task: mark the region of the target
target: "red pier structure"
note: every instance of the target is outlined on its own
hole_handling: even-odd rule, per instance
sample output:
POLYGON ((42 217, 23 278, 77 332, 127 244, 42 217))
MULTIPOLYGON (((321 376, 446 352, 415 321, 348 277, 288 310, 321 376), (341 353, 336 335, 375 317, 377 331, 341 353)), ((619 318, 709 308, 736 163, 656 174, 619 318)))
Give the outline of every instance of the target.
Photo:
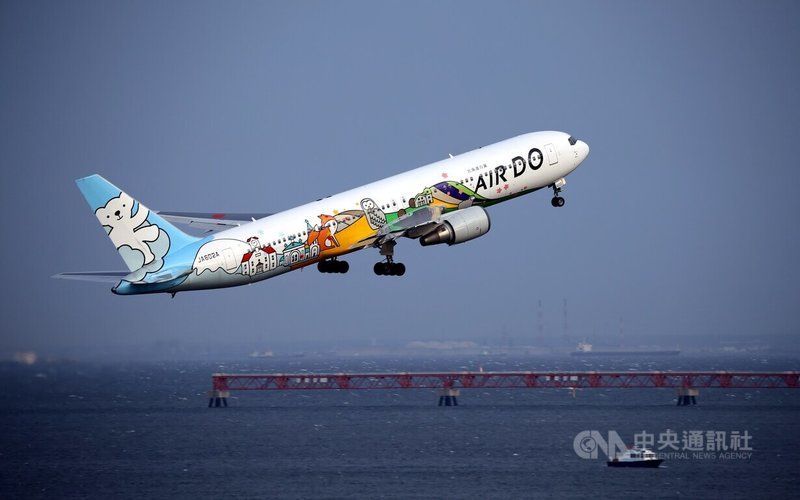
POLYGON ((695 404, 699 388, 750 389, 800 389, 800 372, 662 371, 599 372, 595 371, 489 372, 468 372, 332 373, 264 374, 216 373, 212 375, 212 389, 209 393, 209 406, 226 406, 230 391, 271 390, 310 390, 437 389, 440 395, 439 405, 456 406, 460 389, 560 388, 577 389, 604 388, 675 388, 678 392, 678 405, 695 404))

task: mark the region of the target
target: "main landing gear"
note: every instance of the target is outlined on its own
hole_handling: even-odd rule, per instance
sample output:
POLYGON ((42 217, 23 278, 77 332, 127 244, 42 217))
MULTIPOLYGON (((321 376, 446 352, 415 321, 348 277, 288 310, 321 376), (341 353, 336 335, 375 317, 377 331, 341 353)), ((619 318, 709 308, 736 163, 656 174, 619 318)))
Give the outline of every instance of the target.
POLYGON ((562 187, 566 184, 566 180, 562 178, 557 181, 552 186, 554 194, 553 198, 551 200, 551 205, 554 207, 563 207, 565 203, 564 197, 559 196, 562 187))
POLYGON ((388 241, 380 246, 380 254, 386 257, 386 262, 379 262, 374 265, 374 274, 381 276, 401 276, 405 274, 406 268, 404 264, 400 263, 394 263, 393 260, 394 247, 397 243, 394 241, 388 241))
POLYGON ((318 269, 321 273, 339 273, 343 274, 348 272, 349 268, 349 263, 345 261, 340 261, 334 258, 334 259, 325 260, 319 261, 317 265, 318 269))
POLYGON ((395 263, 390 260, 385 261, 387 262, 379 262, 374 265, 374 274, 381 276, 401 276, 405 274, 406 268, 404 264, 400 263, 395 263))

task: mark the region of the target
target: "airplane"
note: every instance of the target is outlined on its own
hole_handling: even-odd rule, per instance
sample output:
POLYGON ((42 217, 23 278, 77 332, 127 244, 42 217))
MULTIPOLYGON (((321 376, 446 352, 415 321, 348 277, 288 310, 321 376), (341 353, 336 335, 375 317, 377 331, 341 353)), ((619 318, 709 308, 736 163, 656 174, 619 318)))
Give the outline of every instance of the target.
POLYGON ((122 295, 177 292, 232 287, 260 281, 315 264, 321 273, 347 273, 350 265, 340 257, 360 249, 377 248, 383 259, 372 268, 378 276, 404 276, 406 265, 394 261, 394 249, 399 237, 418 239, 422 246, 459 244, 485 235, 492 225, 486 207, 546 188, 552 189, 551 206, 560 208, 566 203, 561 194, 567 176, 587 158, 590 146, 566 133, 554 131, 528 133, 455 156, 279 213, 207 213, 152 211, 96 173, 75 182, 127 266, 128 271, 60 273, 52 277, 116 283, 111 292, 122 295), (196 237, 177 228, 174 223, 207 231, 196 237))

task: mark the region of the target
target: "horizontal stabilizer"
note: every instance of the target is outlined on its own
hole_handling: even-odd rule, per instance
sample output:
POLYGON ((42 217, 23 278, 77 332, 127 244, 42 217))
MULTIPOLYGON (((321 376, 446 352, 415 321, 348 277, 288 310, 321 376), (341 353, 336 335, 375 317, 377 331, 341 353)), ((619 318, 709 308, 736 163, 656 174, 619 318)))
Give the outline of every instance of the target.
POLYGON ((126 277, 129 273, 128 271, 100 271, 96 272, 70 272, 60 273, 52 276, 52 278, 63 279, 67 279, 87 281, 117 283, 126 277))
POLYGON ((274 214, 270 213, 212 213, 190 212, 179 212, 159 211, 158 214, 164 219, 175 224, 182 224, 208 231, 218 231, 242 225, 274 214))
POLYGON ((168 269, 156 273, 148 274, 143 278, 138 279, 138 273, 132 273, 125 277, 124 280, 136 284, 155 284, 168 282, 179 278, 187 276, 192 273, 193 269, 189 268, 187 269, 168 269))

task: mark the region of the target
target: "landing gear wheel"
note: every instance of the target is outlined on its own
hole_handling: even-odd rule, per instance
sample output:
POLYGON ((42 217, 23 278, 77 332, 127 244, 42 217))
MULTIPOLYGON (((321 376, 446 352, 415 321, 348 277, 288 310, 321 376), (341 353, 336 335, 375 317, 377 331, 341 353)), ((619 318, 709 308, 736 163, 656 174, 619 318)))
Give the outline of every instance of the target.
POLYGON ((380 254, 386 257, 385 261, 376 263, 373 268, 376 275, 383 276, 401 276, 405 274, 406 268, 403 263, 393 263, 394 247, 396 243, 393 239, 380 245, 380 254))
POLYGON ((553 197, 551 200, 551 205, 554 207, 563 207, 565 203, 564 197, 559 196, 566 181, 562 178, 551 186, 553 189, 553 197))
POLYGON ((405 274, 406 269, 405 265, 401 263, 385 262, 379 262, 375 264, 373 269, 375 274, 381 276, 401 276, 405 274))
POLYGON ((317 267, 320 273, 336 273, 343 274, 348 272, 349 268, 349 263, 345 261, 334 260, 323 260, 318 262, 317 267))

